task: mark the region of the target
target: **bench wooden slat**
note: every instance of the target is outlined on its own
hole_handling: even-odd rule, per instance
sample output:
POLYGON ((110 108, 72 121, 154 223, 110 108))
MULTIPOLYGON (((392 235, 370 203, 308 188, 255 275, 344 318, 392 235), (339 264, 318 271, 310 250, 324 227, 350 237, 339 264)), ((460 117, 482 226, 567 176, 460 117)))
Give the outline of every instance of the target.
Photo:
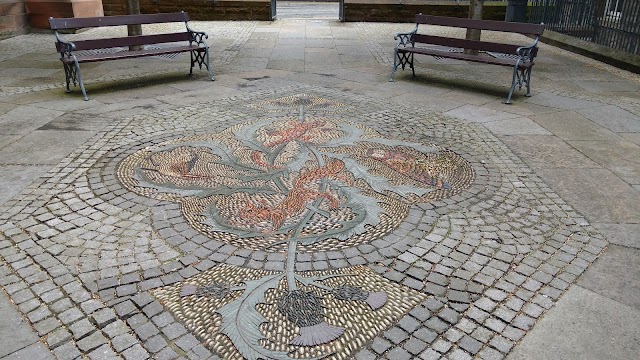
MULTIPOLYGON (((194 50, 198 50, 205 51, 205 48, 194 45, 185 45, 181 46, 177 46, 157 49, 149 49, 134 51, 126 51, 110 53, 103 53, 91 55, 75 55, 79 63, 95 62, 99 61, 125 59, 149 56, 153 56, 183 52, 188 52, 194 50)), ((62 58, 61 60, 66 63, 72 64, 74 62, 73 58, 62 58)))
POLYGON ((544 26, 540 24, 534 24, 510 22, 485 20, 479 20, 463 18, 455 18, 440 16, 426 15, 418 14, 416 17, 416 23, 421 24, 444 26, 466 28, 485 30, 517 33, 524 34, 541 35, 544 30, 544 26))
MULTIPOLYGON (((415 34, 410 38, 417 43, 423 43, 443 46, 457 48, 495 52, 515 55, 517 49, 522 46, 509 44, 472 40, 461 39, 419 34, 415 34)), ((533 51, 537 51, 537 47, 536 49, 533 51)))
MULTIPOLYGON (((143 45, 187 41, 191 40, 191 34, 188 32, 184 32, 180 33, 172 33, 162 34, 144 35, 116 38, 109 38, 85 40, 73 41, 77 51, 99 49, 118 47, 125 47, 137 45, 143 45)), ((56 42, 56 47, 58 51, 62 51, 62 44, 56 42)))
POLYGON ((52 30, 85 28, 94 27, 115 26, 141 24, 167 23, 170 22, 185 22, 189 20, 188 13, 184 12, 176 13, 147 14, 133 15, 127 15, 98 17, 76 18, 49 18, 50 27, 52 30))
MULTIPOLYGON (((406 53, 410 52, 418 54, 443 57, 457 60, 477 62, 481 63, 513 67, 516 63, 516 59, 504 58, 497 58, 487 54, 481 54, 475 55, 451 52, 436 49, 424 48, 404 48, 397 51, 401 53, 406 53)), ((535 62, 522 62, 518 64, 518 69, 524 69, 532 67, 535 62)))

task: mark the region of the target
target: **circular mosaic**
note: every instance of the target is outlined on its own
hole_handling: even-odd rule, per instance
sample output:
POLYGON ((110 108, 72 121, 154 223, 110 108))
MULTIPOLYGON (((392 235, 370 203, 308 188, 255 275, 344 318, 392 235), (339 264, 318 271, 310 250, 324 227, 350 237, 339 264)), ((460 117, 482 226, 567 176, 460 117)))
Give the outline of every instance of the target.
POLYGON ((163 142, 137 151, 123 160, 117 168, 118 180, 129 190, 146 197, 179 203, 184 216, 193 228, 213 239, 244 248, 277 251, 285 250, 293 241, 307 251, 341 249, 377 239, 395 229, 405 218, 412 203, 440 200, 458 194, 469 187, 475 178, 472 166, 459 155, 436 145, 427 145, 383 138, 378 132, 358 124, 323 118, 304 119, 285 118, 277 120, 269 119, 236 125, 216 134, 195 135, 163 142))

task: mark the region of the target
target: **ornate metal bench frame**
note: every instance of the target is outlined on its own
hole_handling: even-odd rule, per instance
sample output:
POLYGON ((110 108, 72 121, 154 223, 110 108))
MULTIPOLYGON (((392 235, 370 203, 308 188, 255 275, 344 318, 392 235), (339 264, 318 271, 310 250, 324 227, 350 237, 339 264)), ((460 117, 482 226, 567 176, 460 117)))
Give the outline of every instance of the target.
POLYGON ((188 25, 189 17, 186 12, 172 13, 133 15, 82 18, 49 18, 50 28, 55 31, 56 45, 65 72, 66 92, 69 94, 71 82, 75 86, 80 85, 84 100, 89 100, 83 82, 79 64, 85 62, 93 62, 133 58, 185 52, 190 52, 191 60, 190 75, 193 75, 193 68, 197 64, 201 70, 205 65, 211 80, 215 80, 209 61, 209 46, 203 41, 209 37, 206 33, 192 30, 188 25), (115 38, 80 40, 75 42, 63 40, 58 30, 96 27, 166 23, 170 22, 185 22, 186 32, 162 34, 143 35, 115 38), (112 48, 182 42, 188 42, 188 45, 174 45, 158 49, 138 50, 122 50, 112 53, 85 55, 78 54, 78 51, 112 48))
POLYGON ((511 104, 511 99, 516 86, 520 89, 525 85, 527 91, 525 96, 530 96, 530 86, 531 72, 538 49, 537 45, 544 28, 544 24, 531 24, 444 17, 418 14, 416 18, 416 25, 414 31, 395 34, 394 39, 398 41, 394 50, 394 61, 389 81, 394 81, 395 73, 400 66, 403 70, 408 65, 415 77, 414 54, 428 55, 474 62, 513 67, 512 83, 505 104, 511 104), (533 35, 535 39, 531 45, 524 46, 435 36, 419 34, 418 29, 421 24, 507 32, 533 35), (436 48, 416 47, 416 43, 452 47, 510 55, 502 58, 490 56, 485 53, 472 54, 458 53, 436 48))

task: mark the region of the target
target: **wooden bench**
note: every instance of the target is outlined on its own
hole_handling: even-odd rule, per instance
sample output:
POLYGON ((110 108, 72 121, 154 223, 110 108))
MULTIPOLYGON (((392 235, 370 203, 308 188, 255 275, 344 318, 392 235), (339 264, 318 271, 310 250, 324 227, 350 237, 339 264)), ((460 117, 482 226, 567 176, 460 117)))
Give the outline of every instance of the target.
POLYGON ((60 54, 66 76, 66 91, 70 92, 69 86, 71 81, 75 86, 79 83, 84 99, 88 101, 80 70, 80 63, 125 59, 187 52, 191 52, 191 63, 190 76, 193 72, 193 67, 197 64, 201 70, 203 65, 208 69, 210 79, 215 80, 209 62, 209 49, 203 40, 208 38, 207 34, 190 29, 188 22, 189 18, 187 12, 151 14, 79 18, 49 18, 50 28, 55 31, 56 43, 56 49, 60 54), (187 30, 183 32, 108 38, 92 39, 73 41, 64 41, 58 30, 146 24, 167 23, 184 22, 187 30), (129 46, 143 48, 140 50, 129 50, 129 46), (146 47, 143 45, 156 45, 163 44, 162 46, 146 47))
POLYGON ((532 24, 447 17, 418 14, 416 18, 416 26, 413 32, 399 33, 393 38, 399 41, 395 47, 393 68, 390 77, 390 81, 394 81, 394 75, 399 66, 403 69, 408 64, 415 77, 414 60, 414 54, 435 56, 445 58, 512 67, 513 73, 511 87, 505 102, 510 105, 512 95, 516 85, 520 90, 524 84, 527 91, 526 96, 530 96, 530 84, 531 72, 538 49, 537 45, 539 36, 544 32, 544 24, 532 24), (422 34, 418 33, 418 28, 420 24, 505 32, 525 34, 535 37, 533 43, 529 45, 519 45, 462 39, 422 34), (464 49, 474 51, 474 54, 465 53, 464 49))

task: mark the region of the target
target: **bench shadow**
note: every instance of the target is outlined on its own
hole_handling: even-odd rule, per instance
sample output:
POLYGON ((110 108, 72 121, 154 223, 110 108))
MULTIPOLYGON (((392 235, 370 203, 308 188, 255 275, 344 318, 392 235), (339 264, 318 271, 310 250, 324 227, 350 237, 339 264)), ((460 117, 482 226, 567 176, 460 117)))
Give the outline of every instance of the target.
MULTIPOLYGON (((409 82, 433 86, 440 88, 462 90, 475 92, 499 97, 506 98, 509 92, 509 86, 505 86, 467 79, 453 78, 442 77, 435 73, 427 73, 416 71, 415 77, 411 75, 410 70, 405 74, 396 74, 395 81, 411 81, 409 82)), ((519 90, 516 88, 512 97, 512 100, 520 98, 524 98, 525 89, 519 90)))
MULTIPOLYGON (((90 98, 94 95, 111 93, 119 91, 136 89, 160 85, 165 85, 187 81, 210 81, 206 74, 199 74, 195 73, 191 75, 186 72, 171 72, 159 74, 152 74, 140 75, 136 74, 126 78, 118 79, 100 80, 94 81, 90 79, 85 80, 85 87, 90 98)), ((80 88, 71 86, 71 94, 82 96, 80 88)))

